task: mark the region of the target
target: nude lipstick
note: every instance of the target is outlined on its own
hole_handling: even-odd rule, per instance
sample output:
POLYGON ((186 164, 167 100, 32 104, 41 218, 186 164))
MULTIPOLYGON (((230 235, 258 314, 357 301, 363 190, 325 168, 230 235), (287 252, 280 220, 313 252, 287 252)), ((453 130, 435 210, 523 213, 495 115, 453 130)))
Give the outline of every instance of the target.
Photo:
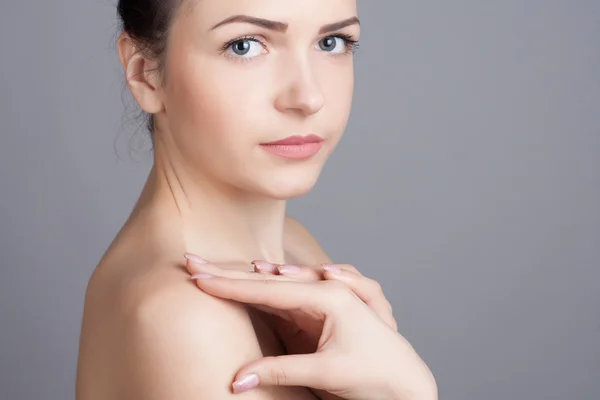
POLYGON ((303 159, 311 157, 317 153, 322 148, 323 142, 323 138, 313 134, 305 136, 297 136, 299 135, 290 136, 281 140, 260 144, 261 147, 268 152, 282 157, 294 159, 303 159))

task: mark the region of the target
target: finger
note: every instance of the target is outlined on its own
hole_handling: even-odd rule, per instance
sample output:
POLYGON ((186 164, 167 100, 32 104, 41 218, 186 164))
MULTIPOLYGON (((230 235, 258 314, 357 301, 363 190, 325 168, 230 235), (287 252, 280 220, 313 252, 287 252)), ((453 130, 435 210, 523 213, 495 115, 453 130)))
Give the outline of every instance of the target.
POLYGON ((322 264, 318 266, 278 264, 270 264, 264 261, 259 262, 271 265, 270 269, 262 266, 258 267, 264 271, 278 271, 281 275, 290 276, 305 280, 321 280, 325 279, 325 274, 329 269, 333 272, 338 270, 343 274, 339 276, 334 274, 334 277, 338 277, 352 289, 356 291, 359 296, 365 303, 379 305, 383 304, 391 314, 392 310, 391 305, 385 297, 378 282, 372 279, 366 277, 359 272, 357 268, 349 264, 322 264))
POLYGON ((239 269, 240 265, 239 263, 219 263, 218 265, 191 253, 185 253, 184 256, 186 259, 186 269, 191 276, 199 273, 211 271, 214 274, 226 275, 233 277, 237 275, 234 271, 246 272, 252 272, 250 267, 245 271, 243 269, 239 269))
MULTIPOLYGON (((305 280, 322 280, 324 279, 322 266, 327 264, 314 265, 294 264, 279 264, 273 263, 263 260, 254 260, 250 263, 254 266, 254 271, 260 273, 267 273, 293 276, 298 279, 305 280)), ((358 269, 352 265, 348 264, 333 264, 341 269, 348 270, 362 276, 362 275, 358 269)))
POLYGON ((394 317, 391 305, 384 294, 380 284, 376 281, 372 279, 355 273, 345 269, 335 268, 338 266, 332 264, 322 266, 326 272, 324 275, 326 279, 335 279, 343 282, 385 322, 393 329, 397 330, 397 324, 394 317))
POLYGON ((334 280, 328 281, 309 282, 297 281, 281 276, 276 277, 284 279, 270 279, 277 276, 268 276, 266 280, 262 274, 256 274, 262 279, 232 279, 213 275, 197 277, 196 282, 199 288, 212 295, 222 298, 249 304, 258 304, 281 310, 294 310, 300 308, 314 318, 323 319, 325 315, 335 315, 334 311, 339 307, 345 305, 350 301, 361 301, 358 297, 351 292, 345 284, 334 280))
POLYGON ((253 266, 255 272, 260 273, 276 273, 277 271, 276 266, 279 264, 275 264, 262 260, 254 260, 250 262, 253 266))
POLYGON ((297 264, 293 265, 287 264, 277 266, 277 272, 281 275, 291 277, 298 280, 307 281, 319 281, 324 280, 323 269, 319 268, 315 266, 299 265, 297 264))
POLYGON ((290 264, 276 264, 261 260, 255 260, 250 263, 254 266, 254 271, 263 274, 273 274, 289 276, 297 280, 308 281, 323 280, 322 270, 314 267, 309 267, 304 265, 290 264))
POLYGON ((324 271, 322 267, 325 265, 334 265, 340 269, 349 271, 362 276, 362 275, 354 266, 347 264, 332 264, 308 265, 304 265, 297 264, 293 265, 285 265, 277 266, 276 268, 280 274, 285 275, 292 276, 296 277, 300 279, 311 280, 321 280, 325 279, 323 275, 324 271))
MULTIPOLYGON (((276 264, 261 260, 255 260, 251 262, 256 272, 220 268, 196 256, 185 255, 188 260, 187 267, 194 279, 197 273, 207 273, 218 276, 233 279, 269 280, 278 281, 320 281, 326 279, 335 279, 343 282, 389 326, 397 331, 397 324, 393 315, 391 304, 386 299, 378 282, 360 274, 356 268, 349 264, 322 264, 323 267, 341 271, 341 275, 337 275, 321 267, 302 265, 276 264)), ((269 312, 263 307, 262 311, 285 318, 287 314, 277 312, 272 307, 269 312)))
POLYGON ((189 253, 185 253, 183 258, 186 258, 186 268, 188 272, 188 273, 193 274, 192 275, 196 273, 201 272, 200 269, 199 269, 201 265, 209 263, 207 260, 197 255, 189 253))
MULTIPOLYGON (((234 392, 238 393, 253 389, 259 386, 301 386, 324 390, 328 388, 328 384, 334 380, 330 379, 327 370, 324 374, 323 368, 319 365, 324 365, 322 353, 313 353, 311 354, 299 354, 270 357, 265 357, 246 366, 239 371, 232 386, 234 392)), ((335 381, 337 386, 341 382, 335 381)))
POLYGON ((360 276, 364 276, 363 275, 354 265, 348 264, 321 264, 321 267, 325 265, 334 265, 343 270, 349 271, 354 273, 360 276))
POLYGON ((251 271, 246 271, 235 269, 225 269, 210 263, 201 264, 188 260, 186 266, 192 277, 194 280, 196 275, 205 273, 226 278, 235 279, 267 280, 288 281, 294 280, 292 278, 278 275, 269 275, 261 274, 251 271))
POLYGON ((363 276, 353 265, 347 264, 323 264, 319 267, 302 265, 297 265, 289 266, 285 265, 275 267, 281 275, 292 276, 297 279, 310 281, 326 279, 324 273, 328 270, 323 267, 336 269, 343 273, 340 280, 347 284, 357 295, 364 302, 387 324, 395 330, 397 330, 397 324, 394 318, 391 305, 384 295, 378 282, 363 276))

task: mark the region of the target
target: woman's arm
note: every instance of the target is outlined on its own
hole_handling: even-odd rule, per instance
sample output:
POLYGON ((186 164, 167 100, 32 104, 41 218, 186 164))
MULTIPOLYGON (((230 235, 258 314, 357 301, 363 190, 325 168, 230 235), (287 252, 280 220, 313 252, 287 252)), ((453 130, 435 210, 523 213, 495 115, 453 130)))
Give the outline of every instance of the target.
MULTIPOLYGON (((123 379, 120 400, 142 399, 147 400, 162 400, 166 399, 191 400, 233 399, 235 395, 230 390, 235 373, 246 364, 263 356, 249 317, 242 305, 213 297, 198 291, 193 282, 187 280, 184 285, 178 285, 141 298, 139 304, 128 317, 124 332, 123 365, 119 366, 123 379)), ((281 388, 267 387, 244 395, 246 399, 263 400, 281 398, 281 388)))

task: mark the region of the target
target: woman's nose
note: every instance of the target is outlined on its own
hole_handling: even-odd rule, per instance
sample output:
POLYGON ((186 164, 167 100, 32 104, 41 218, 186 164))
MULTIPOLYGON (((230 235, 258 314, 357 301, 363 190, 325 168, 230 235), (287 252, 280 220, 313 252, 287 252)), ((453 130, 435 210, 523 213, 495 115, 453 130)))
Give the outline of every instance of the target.
POLYGON ((282 112, 293 112, 300 113, 306 116, 315 114, 323 107, 325 99, 317 78, 313 71, 313 67, 308 60, 298 61, 287 63, 285 76, 286 82, 282 85, 275 102, 276 108, 282 112))

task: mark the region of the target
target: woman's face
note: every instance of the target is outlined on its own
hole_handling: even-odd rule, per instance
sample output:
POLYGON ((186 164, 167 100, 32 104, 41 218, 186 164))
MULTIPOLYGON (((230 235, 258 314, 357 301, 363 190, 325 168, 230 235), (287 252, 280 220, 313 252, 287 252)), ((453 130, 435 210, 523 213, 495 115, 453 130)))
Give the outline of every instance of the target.
POLYGON ((336 146, 346 126, 350 111, 354 85, 352 43, 344 38, 359 40, 356 0, 194 0, 191 6, 184 5, 172 28, 166 61, 166 80, 158 92, 164 107, 159 124, 167 124, 172 139, 164 142, 177 149, 167 149, 170 155, 176 154, 187 168, 243 190, 279 199, 292 198, 304 194, 313 187, 328 157, 336 146), (309 144, 301 148, 265 146, 260 144, 281 140, 293 135, 315 135, 323 139, 322 145, 309 144))

